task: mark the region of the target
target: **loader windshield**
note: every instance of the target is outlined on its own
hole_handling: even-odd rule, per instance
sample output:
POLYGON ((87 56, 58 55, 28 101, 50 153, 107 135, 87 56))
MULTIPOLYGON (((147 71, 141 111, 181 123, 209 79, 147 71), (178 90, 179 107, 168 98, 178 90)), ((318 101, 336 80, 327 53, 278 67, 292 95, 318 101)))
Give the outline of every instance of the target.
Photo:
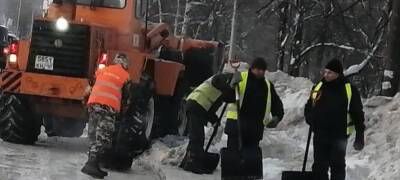
POLYGON ((126 4, 126 0, 76 0, 77 4, 84 5, 92 6, 97 7, 113 8, 117 8, 120 9, 124 8, 126 4))

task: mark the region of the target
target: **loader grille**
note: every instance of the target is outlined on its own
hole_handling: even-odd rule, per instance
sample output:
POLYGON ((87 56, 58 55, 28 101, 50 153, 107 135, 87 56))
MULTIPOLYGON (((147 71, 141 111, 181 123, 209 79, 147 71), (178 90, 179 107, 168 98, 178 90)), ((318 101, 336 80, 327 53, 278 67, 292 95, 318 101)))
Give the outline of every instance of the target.
POLYGON ((27 71, 32 72, 72 77, 83 77, 87 76, 89 58, 90 30, 89 26, 84 25, 72 24, 69 25, 69 29, 65 32, 60 32, 56 29, 54 21, 52 22, 41 20, 35 20, 32 29, 32 35, 29 58, 27 67, 27 71), (40 57, 39 59, 52 59, 50 64, 45 65, 38 63, 38 57, 40 57))

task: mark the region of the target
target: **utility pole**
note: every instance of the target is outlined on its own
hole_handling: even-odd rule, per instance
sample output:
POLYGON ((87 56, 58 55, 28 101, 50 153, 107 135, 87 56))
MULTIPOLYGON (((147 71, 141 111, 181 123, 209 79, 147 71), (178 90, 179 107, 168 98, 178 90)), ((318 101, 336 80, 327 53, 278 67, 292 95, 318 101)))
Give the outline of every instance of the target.
POLYGON ((232 19, 231 29, 230 46, 228 59, 229 61, 233 59, 235 55, 234 52, 235 52, 236 36, 236 30, 237 22, 236 24, 237 16, 237 0, 234 0, 233 12, 232 19))
POLYGON ((17 22, 16 27, 16 31, 15 33, 18 37, 19 35, 19 28, 20 18, 21 8, 22 2, 21 1, 23 0, 19 0, 18 9, 17 20, 16 24, 17 22))

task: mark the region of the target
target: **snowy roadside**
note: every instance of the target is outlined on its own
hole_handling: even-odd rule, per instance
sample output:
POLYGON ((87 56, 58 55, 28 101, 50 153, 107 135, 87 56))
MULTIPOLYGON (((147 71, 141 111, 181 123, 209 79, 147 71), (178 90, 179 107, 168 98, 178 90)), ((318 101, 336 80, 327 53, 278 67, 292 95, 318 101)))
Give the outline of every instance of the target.
MULTIPOLYGON (((391 180, 400 178, 400 141, 397 137, 400 133, 400 94, 393 98, 381 97, 375 97, 365 100, 364 107, 366 114, 366 146, 362 152, 353 151, 352 145, 354 137, 349 138, 347 161, 347 180, 391 180)), ((80 169, 87 158, 86 153, 88 145, 87 138, 47 138, 43 132, 36 146, 16 145, 0 141, 0 179, 11 180, 57 180, 70 179, 87 180, 91 178, 81 173, 80 169)), ((308 127, 304 122, 303 111, 305 103, 309 96, 309 91, 312 85, 310 81, 304 78, 293 78, 281 72, 274 72, 267 75, 268 79, 272 81, 283 101, 285 108, 285 117, 276 129, 267 129, 264 134, 264 138, 260 145, 263 150, 264 180, 281 180, 281 171, 290 170, 301 170, 302 161, 304 154, 308 127)), ((111 172, 106 179, 121 180, 130 179, 153 180, 162 180, 166 179, 177 180, 215 180, 220 179, 220 166, 212 175, 198 175, 183 171, 178 166, 184 155, 187 142, 186 138, 174 136, 168 136, 154 141, 152 148, 140 156, 135 160, 131 170, 127 173, 111 172)), ((216 152, 226 145, 226 138, 220 130, 215 143, 210 150, 216 152)), ((312 147, 311 149, 307 168, 309 171, 312 163, 312 147)), ((208 136, 212 129, 206 128, 208 136)))

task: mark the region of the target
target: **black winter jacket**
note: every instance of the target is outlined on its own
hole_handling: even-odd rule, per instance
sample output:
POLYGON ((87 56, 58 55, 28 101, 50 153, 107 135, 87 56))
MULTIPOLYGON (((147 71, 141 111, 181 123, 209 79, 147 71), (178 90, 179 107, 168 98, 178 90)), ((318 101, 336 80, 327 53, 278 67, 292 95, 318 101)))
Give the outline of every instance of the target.
MULTIPOLYGON (((264 130, 264 126, 263 121, 265 113, 267 97, 268 87, 266 83, 264 78, 258 79, 249 71, 246 89, 243 99, 242 107, 240 111, 241 125, 242 134, 244 139, 249 138, 253 139, 258 141, 262 139, 264 130)), ((282 102, 280 98, 277 94, 275 90, 274 86, 272 82, 270 82, 271 86, 271 112, 272 116, 277 116, 281 120, 284 115, 284 110, 282 102)), ((237 135, 237 121, 227 121, 225 132, 229 135, 237 135)))
MULTIPOLYGON (((347 105, 348 103, 345 85, 348 81, 345 77, 341 76, 339 78, 331 82, 327 82, 324 80, 322 80, 323 84, 319 92, 319 97, 314 106, 311 97, 306 104, 304 114, 305 114, 306 122, 311 126, 314 133, 316 137, 333 138, 347 138, 347 105)), ((349 112, 353 121, 355 125, 356 132, 359 133, 364 131, 365 127, 363 123, 364 121, 364 115, 363 108, 361 100, 360 95, 356 87, 352 86, 352 95, 349 112)), ((315 86, 311 89, 313 90, 315 86)))

